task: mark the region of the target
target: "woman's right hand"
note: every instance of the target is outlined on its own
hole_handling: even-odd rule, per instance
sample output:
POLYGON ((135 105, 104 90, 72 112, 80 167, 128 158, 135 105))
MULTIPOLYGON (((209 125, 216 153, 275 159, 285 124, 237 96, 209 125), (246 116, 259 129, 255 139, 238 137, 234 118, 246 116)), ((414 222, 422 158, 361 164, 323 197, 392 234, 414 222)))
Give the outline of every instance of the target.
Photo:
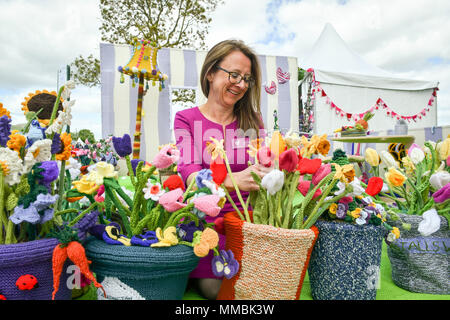
MULTIPOLYGON (((254 180, 251 174, 253 172, 258 175, 261 179, 269 172, 274 168, 270 167, 265 167, 259 164, 254 164, 239 172, 233 172, 233 177, 240 191, 250 191, 259 190, 259 186, 254 180)), ((228 191, 234 191, 235 189, 229 174, 228 174, 224 181, 224 184, 228 191)))

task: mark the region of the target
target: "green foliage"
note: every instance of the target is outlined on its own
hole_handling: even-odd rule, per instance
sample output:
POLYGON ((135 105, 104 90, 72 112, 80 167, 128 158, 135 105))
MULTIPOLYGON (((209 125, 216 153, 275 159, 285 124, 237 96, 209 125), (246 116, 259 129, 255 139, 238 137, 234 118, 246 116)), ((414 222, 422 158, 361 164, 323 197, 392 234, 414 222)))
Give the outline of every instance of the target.
POLYGON ((96 142, 94 134, 88 129, 83 129, 78 132, 78 138, 80 138, 84 143, 86 140, 86 138, 89 142, 90 143, 94 143, 96 142))
POLYGON ((98 86, 100 83, 100 60, 96 58, 91 54, 86 59, 81 55, 76 58, 70 65, 71 69, 71 78, 78 84, 84 85, 90 87, 98 86))

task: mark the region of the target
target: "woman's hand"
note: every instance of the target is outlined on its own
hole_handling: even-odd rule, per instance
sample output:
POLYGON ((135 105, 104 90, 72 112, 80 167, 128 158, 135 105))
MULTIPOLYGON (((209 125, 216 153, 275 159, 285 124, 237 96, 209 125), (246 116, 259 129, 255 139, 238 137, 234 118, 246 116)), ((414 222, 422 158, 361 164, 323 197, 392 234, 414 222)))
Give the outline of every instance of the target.
MULTIPOLYGON (((254 164, 239 172, 233 172, 233 177, 240 191, 248 191, 259 190, 259 186, 254 180, 251 174, 253 172, 258 175, 262 180, 265 174, 269 173, 274 167, 266 167, 262 165, 258 164, 254 164)), ((224 181, 224 185, 228 191, 235 191, 234 186, 230 177, 228 174, 224 181)))

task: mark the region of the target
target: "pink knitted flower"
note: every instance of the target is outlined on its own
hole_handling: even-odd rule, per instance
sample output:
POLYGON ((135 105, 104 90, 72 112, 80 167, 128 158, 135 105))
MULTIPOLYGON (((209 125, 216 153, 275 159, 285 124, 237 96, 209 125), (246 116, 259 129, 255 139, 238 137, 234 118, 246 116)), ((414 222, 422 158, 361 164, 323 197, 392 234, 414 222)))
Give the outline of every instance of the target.
POLYGON ((257 152, 257 158, 260 164, 261 164, 266 167, 270 167, 272 166, 276 156, 275 155, 268 146, 262 146, 257 152))
POLYGON ((220 201, 220 197, 218 195, 212 194, 211 195, 207 195, 196 198, 194 200, 193 199, 195 208, 203 212, 207 215, 212 217, 216 217, 222 209, 218 206, 218 202, 220 201))
MULTIPOLYGON (((305 180, 304 181, 302 177, 300 177, 298 187, 297 185, 297 189, 301 192, 303 196, 306 196, 309 190, 310 190, 311 182, 312 181, 305 180)), ((317 189, 313 196, 313 199, 321 195, 322 194, 320 189, 321 188, 317 189)))
POLYGON ((178 162, 180 155, 180 151, 172 146, 171 145, 167 145, 163 147, 155 157, 152 163, 157 169, 163 169, 167 168, 174 163, 178 162))
POLYGON ((316 185, 331 172, 331 164, 329 163, 328 164, 324 164, 313 174, 311 182, 315 185, 316 185))
POLYGON ((160 196, 159 200, 159 204, 161 204, 164 208, 166 210, 169 212, 174 212, 187 206, 188 205, 182 202, 183 196, 183 191, 181 188, 177 188, 177 189, 167 192, 160 196))

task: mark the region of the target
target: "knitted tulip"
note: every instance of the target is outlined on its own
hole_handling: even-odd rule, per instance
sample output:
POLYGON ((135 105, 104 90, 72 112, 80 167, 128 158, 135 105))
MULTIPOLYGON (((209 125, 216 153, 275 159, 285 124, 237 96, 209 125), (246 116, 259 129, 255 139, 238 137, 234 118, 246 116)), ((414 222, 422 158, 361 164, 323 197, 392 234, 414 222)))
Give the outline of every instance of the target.
POLYGON ((294 172, 297 166, 299 160, 296 151, 291 148, 281 153, 279 157, 279 169, 281 170, 285 170, 288 172, 294 172))
POLYGON ((433 194, 434 201, 437 203, 441 203, 445 201, 450 198, 450 183, 447 183, 444 187, 434 193, 433 194))
POLYGON ((450 183, 450 173, 446 171, 439 171, 431 175, 430 180, 429 180, 432 187, 436 190, 438 190, 442 188, 447 184, 450 183))
POLYGON ((278 169, 274 169, 271 171, 262 178, 261 185, 266 189, 269 194, 273 195, 277 192, 283 187, 284 181, 284 173, 278 169))
POLYGON ((388 151, 384 150, 382 152, 381 150, 380 156, 382 163, 384 163, 387 168, 391 167, 398 168, 398 163, 388 151))
POLYGON ((312 178, 311 182, 312 180, 313 185, 316 185, 331 172, 331 164, 327 163, 329 164, 324 164, 320 166, 318 170, 313 174, 312 178))
POLYGON ((116 152, 120 157, 124 157, 131 154, 132 152, 132 148, 131 139, 129 135, 128 134, 124 134, 122 138, 113 136, 112 139, 113 145, 116 152))
POLYGON ((420 163, 424 160, 425 156, 425 153, 418 147, 416 147, 408 152, 408 156, 410 157, 412 162, 416 165, 420 163))
POLYGON ((188 205, 182 202, 183 198, 183 191, 181 188, 177 188, 177 189, 167 192, 163 194, 159 197, 159 204, 163 206, 166 211, 170 212, 174 212, 178 210, 187 206, 188 205))
POLYGON ((321 159, 313 159, 303 158, 299 161, 298 166, 298 171, 299 169, 301 175, 306 174, 314 174, 321 167, 322 161, 321 159))
POLYGON ((378 194, 382 190, 383 186, 383 179, 379 177, 371 177, 369 180, 367 187, 365 191, 365 192, 371 196, 374 196, 378 194))
POLYGON ((419 224, 418 226, 418 230, 422 236, 428 236, 440 229, 440 219, 436 209, 430 209, 422 214, 423 219, 419 224))
POLYGON ((365 161, 370 165, 374 167, 378 166, 380 162, 380 159, 378 154, 376 150, 371 148, 366 148, 365 153, 365 161))
POLYGON ((257 158, 260 164, 261 164, 266 167, 272 167, 276 156, 275 155, 268 146, 264 146, 260 148, 257 153, 257 158))
POLYGON ((221 185, 225 179, 227 175, 227 169, 225 164, 223 160, 219 157, 218 157, 212 161, 210 165, 210 169, 212 172, 212 178, 214 182, 218 185, 221 185))
MULTIPOLYGON (((309 190, 310 190, 311 182, 312 181, 303 180, 301 181, 300 181, 297 187, 297 189, 301 192, 303 196, 306 196, 309 190)), ((321 195, 322 193, 320 188, 318 189, 317 189, 313 196, 313 199, 321 195)))
POLYGON ((180 188, 185 191, 185 187, 182 179, 179 175, 175 174, 168 177, 163 184, 163 188, 165 189, 168 188, 169 190, 170 191, 180 188))
POLYGON ((180 155, 180 151, 172 146, 170 145, 166 145, 160 150, 153 160, 152 164, 158 169, 164 169, 175 163, 179 160, 180 155))
POLYGON ((212 217, 216 217, 220 212, 221 211, 221 207, 217 206, 221 198, 217 195, 212 194, 210 195, 206 195, 199 197, 198 197, 193 200, 194 204, 194 207, 207 215, 212 217))

